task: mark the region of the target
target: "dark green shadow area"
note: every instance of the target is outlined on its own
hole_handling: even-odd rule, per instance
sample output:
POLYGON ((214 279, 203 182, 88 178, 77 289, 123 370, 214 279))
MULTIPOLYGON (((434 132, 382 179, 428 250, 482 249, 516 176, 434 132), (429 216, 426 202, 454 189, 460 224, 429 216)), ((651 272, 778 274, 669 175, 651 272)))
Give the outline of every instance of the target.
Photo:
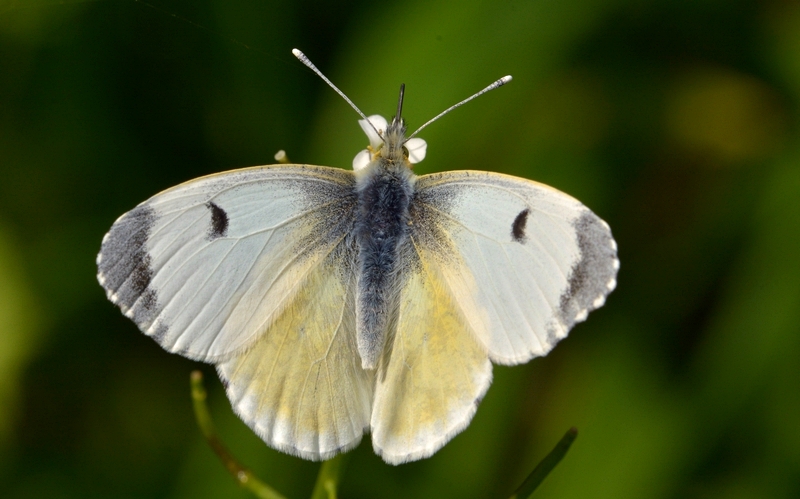
POLYGON ((800 498, 800 432, 791 431, 800 412, 800 164, 800 6, 789 0, 552 0, 493 2, 467 0, 386 2, 209 0, 113 0, 78 2, 0 0, 0 498, 246 498, 196 428, 185 377, 194 368, 205 372, 209 411, 228 448, 256 475, 288 498, 311 497, 320 466, 270 450, 234 415, 212 368, 164 352, 107 301, 95 277, 95 258, 104 234, 118 216, 161 190, 201 175, 271 162, 281 148, 296 162, 346 167, 367 143, 349 106, 290 55, 299 47, 367 114, 392 114, 399 84, 406 83, 404 114, 412 128, 503 75, 512 74, 513 82, 457 110, 423 131, 429 154, 416 173, 463 169, 498 171, 541 181, 578 198, 609 223, 620 248, 619 288, 547 356, 518 367, 495 366, 493 383, 470 425, 431 458, 395 467, 375 456, 368 437, 349 456, 338 494, 343 498, 509 497, 569 426, 580 428, 580 440, 534 493, 533 498, 800 498))

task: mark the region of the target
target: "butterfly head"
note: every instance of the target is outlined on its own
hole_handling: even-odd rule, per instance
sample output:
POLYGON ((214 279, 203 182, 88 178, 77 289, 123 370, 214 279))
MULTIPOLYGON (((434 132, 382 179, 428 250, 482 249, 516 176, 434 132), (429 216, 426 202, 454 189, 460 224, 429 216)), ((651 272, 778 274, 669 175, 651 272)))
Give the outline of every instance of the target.
POLYGON ((353 170, 358 171, 364 169, 371 163, 381 158, 395 164, 403 165, 412 169, 414 164, 421 162, 425 158, 427 145, 423 139, 417 138, 405 139, 406 128, 404 120, 400 117, 394 117, 390 123, 383 117, 379 115, 372 115, 366 120, 359 120, 359 124, 369 139, 370 144, 366 149, 359 152, 353 160, 353 170))

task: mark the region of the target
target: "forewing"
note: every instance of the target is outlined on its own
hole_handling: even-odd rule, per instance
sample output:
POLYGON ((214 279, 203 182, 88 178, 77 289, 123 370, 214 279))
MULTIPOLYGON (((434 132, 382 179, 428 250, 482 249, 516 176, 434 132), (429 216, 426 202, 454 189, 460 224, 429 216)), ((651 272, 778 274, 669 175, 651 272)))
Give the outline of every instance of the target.
POLYGON ((333 252, 305 278, 300 291, 250 350, 219 365, 218 370, 234 410, 266 443, 279 450, 308 459, 316 460, 327 459, 339 452, 355 447, 369 426, 373 380, 372 372, 362 370, 355 339, 355 297, 354 248, 345 242, 335 248, 333 252))
POLYGON ((471 171, 457 171, 424 176, 417 179, 411 217, 413 235, 451 263, 443 267, 443 280, 462 314, 495 363, 516 364, 547 353, 578 322, 585 320, 588 312, 603 305, 606 297, 615 287, 618 267, 617 247, 607 224, 574 198, 543 184, 495 173, 471 171))
POLYGON ((408 245, 402 259, 406 264, 401 272, 402 287, 399 295, 396 333, 389 340, 377 372, 371 427, 374 450, 392 465, 430 456, 468 425, 491 382, 491 365, 485 347, 479 343, 458 307, 441 273, 441 267, 445 262, 428 247, 413 238, 408 245))
POLYGON ((355 207, 354 178, 351 172, 330 168, 293 165, 280 165, 269 167, 256 167, 213 175, 188 182, 158 194, 119 218, 105 237, 97 259, 99 280, 109 298, 148 335, 153 337, 166 349, 198 360, 219 362, 243 351, 263 334, 300 290, 307 277, 351 230, 355 207))

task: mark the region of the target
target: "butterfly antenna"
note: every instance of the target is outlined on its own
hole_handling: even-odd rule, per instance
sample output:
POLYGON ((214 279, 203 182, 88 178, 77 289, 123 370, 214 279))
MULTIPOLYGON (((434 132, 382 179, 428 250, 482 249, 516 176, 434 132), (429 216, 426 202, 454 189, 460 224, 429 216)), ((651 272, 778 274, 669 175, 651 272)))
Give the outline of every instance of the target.
POLYGON ((404 96, 405 84, 401 84, 400 89, 398 103, 397 112, 394 119, 398 120, 401 118, 403 102, 404 102, 404 96))
POLYGON ((448 108, 421 126, 407 138, 406 138, 404 143, 411 139, 427 126, 453 110, 474 99, 511 81, 512 77, 508 75, 499 79, 482 90, 448 108))
POLYGON ((310 69, 313 71, 347 102, 364 120, 366 120, 379 136, 383 136, 360 109, 337 87, 304 55, 301 51, 295 48, 292 52, 294 56, 310 69))

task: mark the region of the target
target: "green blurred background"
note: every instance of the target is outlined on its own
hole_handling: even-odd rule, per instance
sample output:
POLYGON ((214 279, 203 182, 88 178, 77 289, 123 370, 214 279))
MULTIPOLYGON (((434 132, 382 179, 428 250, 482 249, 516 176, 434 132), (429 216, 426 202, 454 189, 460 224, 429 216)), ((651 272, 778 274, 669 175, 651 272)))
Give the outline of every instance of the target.
POLYGON ((284 148, 295 162, 347 167, 366 141, 349 107, 289 53, 294 46, 301 49, 367 113, 392 114, 399 83, 407 83, 405 115, 412 128, 506 73, 514 82, 468 105, 423 132, 430 149, 418 172, 478 168, 540 180, 575 196, 610 223, 620 247, 619 285, 608 301, 549 355, 523 366, 494 368, 495 380, 471 425, 431 459, 397 467, 387 466, 372 451, 368 436, 350 458, 341 488, 342 497, 506 497, 571 425, 581 434, 565 460, 537 493, 540 498, 800 498, 800 4, 794 0, 421 0, 398 2, 273 0, 112 0, 91 2, 0 0, 0 496, 10 498, 164 498, 245 497, 201 438, 192 418, 188 373, 199 366, 207 373, 212 413, 228 446, 265 480, 293 499, 309 496, 319 465, 282 455, 266 447, 232 412, 212 368, 165 353, 107 301, 95 278, 95 257, 102 237, 116 217, 162 189, 203 174, 271 162, 274 152, 284 148))

